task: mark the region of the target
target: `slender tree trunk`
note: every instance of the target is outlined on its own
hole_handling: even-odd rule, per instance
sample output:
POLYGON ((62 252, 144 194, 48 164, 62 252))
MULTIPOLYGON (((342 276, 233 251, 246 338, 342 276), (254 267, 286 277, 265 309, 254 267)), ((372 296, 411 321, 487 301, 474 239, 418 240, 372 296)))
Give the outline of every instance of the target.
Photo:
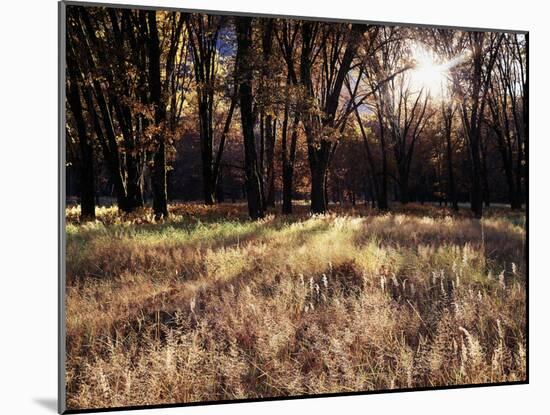
POLYGON ((216 198, 219 202, 223 202, 224 197, 222 175, 221 163, 225 145, 225 142, 230 129, 234 111, 236 105, 237 97, 237 87, 235 83, 235 85, 230 106, 225 122, 223 131, 220 140, 216 157, 213 168, 213 181, 216 191, 216 198))
POLYGON ((325 196, 324 194, 325 204, 325 209, 328 209, 329 198, 328 197, 328 180, 330 172, 328 168, 328 165, 331 163, 327 163, 327 166, 324 181, 324 185, 323 185, 325 196))
POLYGON ((293 170, 291 166, 286 166, 283 169, 283 197, 282 214, 292 214, 292 198, 293 170))
POLYGON ((522 169, 524 168, 522 164, 523 156, 523 150, 518 138, 518 150, 515 172, 516 183, 515 188, 514 197, 512 200, 512 209, 521 209, 523 196, 522 193, 522 169))
MULTIPOLYGON (((271 113, 272 107, 271 100, 268 98, 262 109, 262 134, 261 139, 262 149, 261 158, 262 174, 265 174, 264 189, 266 206, 275 206, 274 165, 274 150, 276 134, 276 119, 271 113)), ((274 24, 274 19, 264 19, 261 25, 261 35, 263 63, 261 70, 261 93, 267 97, 269 92, 269 87, 272 76, 270 62, 273 50, 274 24)))
MULTIPOLYGON (((371 173, 367 177, 369 190, 370 190, 372 201, 372 207, 375 208, 375 200, 379 202, 379 204, 382 199, 381 192, 379 188, 379 180, 377 176, 376 176, 374 160, 367 134, 365 130, 364 126, 357 107, 354 110, 354 112, 363 138, 363 142, 365 147, 368 165, 371 173)), ((383 127, 381 117, 379 117, 379 124, 382 131, 383 127)), ((384 204, 383 202, 381 209, 387 209, 387 202, 384 204)), ((381 137, 381 143, 384 139, 384 137, 381 137)), ((385 145, 380 145, 385 149, 385 145)), ((385 174, 388 172, 384 169, 385 174)), ((388 198, 385 196, 386 202, 388 198)), ((385 158, 384 160, 384 166, 385 164, 385 158)), ((385 154, 382 155, 385 157, 385 154)))
POLYGON ((451 130, 450 125, 448 129, 447 127, 445 132, 446 136, 446 154, 448 181, 448 190, 450 198, 452 204, 452 208, 455 212, 459 210, 457 198, 455 182, 454 177, 453 164, 452 153, 453 153, 451 137, 451 130))
MULTIPOLYGON (((379 199, 377 182, 375 181, 377 180, 374 173, 373 173, 366 175, 366 185, 370 199, 370 204, 372 209, 376 208, 376 204, 378 199, 379 199)), ((365 201, 365 203, 368 207, 368 200, 366 196, 365 201)))
POLYGON ((473 138, 472 136, 470 147, 472 169, 471 174, 471 184, 470 199, 471 209, 474 213, 476 217, 481 218, 483 213, 481 178, 481 164, 478 138, 473 138))
POLYGON ((218 176, 216 184, 216 199, 218 203, 223 203, 225 200, 225 196, 223 184, 223 173, 222 169, 220 169, 217 176, 218 176))
POLYGON ((81 220, 95 220, 95 176, 94 171, 93 148, 89 135, 87 131, 83 113, 80 90, 78 84, 78 73, 75 60, 69 57, 68 62, 69 82, 68 81, 67 99, 75 121, 79 142, 80 157, 79 164, 80 188, 81 220))
POLYGON ((409 203, 409 197, 408 178, 408 174, 409 174, 406 168, 407 167, 402 166, 398 169, 399 175, 399 191, 400 203, 404 205, 409 203))
MULTIPOLYGON (((130 82, 125 73, 109 73, 108 77, 116 79, 118 87, 116 91, 113 91, 117 96, 114 107, 115 111, 124 140, 126 173, 127 183, 126 189, 127 195, 127 203, 132 208, 142 207, 144 203, 143 196, 143 158, 141 152, 137 147, 138 129, 133 127, 132 115, 132 111, 128 103, 133 99, 130 89, 130 82)), ((121 19, 120 23, 118 18, 119 14, 112 9, 108 9, 108 13, 111 21, 114 44, 114 48, 124 50, 124 39, 133 35, 133 28, 125 27, 126 19, 121 19)), ((118 67, 123 67, 126 63, 126 58, 121 54, 116 54, 108 58, 114 58, 115 62, 118 67)), ((101 51, 98 55, 102 56, 102 60, 107 63, 108 56, 101 51)), ((88 16, 87 21, 88 29, 91 29, 91 24, 88 16)))
MULTIPOLYGON (((293 167, 290 163, 287 147, 288 121, 289 117, 289 108, 288 97, 285 104, 285 108, 281 136, 281 145, 282 167, 282 180, 283 184, 282 209, 282 214, 292 214, 292 185, 293 167)), ((288 94, 288 87, 287 92, 288 94)))
POLYGON ((154 153, 153 160, 152 189, 153 191, 153 209, 156 219, 168 218, 167 197, 166 163, 166 156, 165 143, 162 141, 158 141, 158 147, 154 153))
POLYGON ((486 150, 482 145, 481 150, 481 157, 482 179, 482 187, 483 201, 486 207, 490 207, 490 188, 488 179, 488 175, 487 158, 486 150))
POLYGON ((508 193, 511 209, 518 209, 520 208, 519 204, 519 200, 518 193, 515 187, 515 182, 514 173, 508 163, 503 163, 505 164, 504 168, 507 184, 508 189, 508 193))
POLYGON ((384 128, 380 118, 380 127, 381 131, 380 136, 380 140, 382 159, 382 166, 380 192, 380 197, 378 201, 378 208, 381 210, 388 210, 389 207, 388 202, 388 165, 387 158, 385 137, 384 128))
POLYGON ((274 157, 276 134, 276 119, 271 115, 267 115, 265 127, 266 129, 265 142, 266 158, 265 162, 266 164, 266 206, 275 206, 275 186, 274 163, 274 157))
POLYGON ((157 128, 161 130, 155 134, 154 139, 156 146, 153 158, 153 172, 152 176, 153 198, 153 208, 156 220, 168 217, 167 200, 166 157, 166 151, 162 128, 162 124, 166 118, 166 110, 161 96, 162 92, 160 65, 160 53, 159 42, 155 11, 148 11, 149 39, 149 68, 151 95, 151 100, 155 109, 155 121, 157 128))
MULTIPOLYGON (((214 131, 213 127, 214 117, 214 90, 216 78, 217 44, 221 21, 219 17, 208 16, 208 17, 188 15, 186 19, 187 30, 193 57, 193 63, 197 88, 197 96, 201 150, 201 155, 203 186, 203 193, 205 204, 210 205, 215 203, 216 197, 217 173, 214 171, 216 167, 213 162, 213 149, 214 131)), ((220 160, 223 149, 223 143, 219 151, 220 160)))
POLYGON ((521 208, 520 195, 516 187, 516 181, 511 142, 510 132, 508 125, 506 115, 504 118, 504 129, 500 125, 500 120, 496 109, 497 105, 502 105, 502 103, 491 102, 490 108, 493 115, 493 122, 492 127, 496 138, 497 146, 501 156, 502 165, 505 175, 508 192, 508 200, 512 209, 516 209, 521 208))
POLYGON ((112 144, 106 139, 98 116, 94 107, 92 92, 88 87, 86 93, 88 111, 99 142, 101 146, 103 155, 111 181, 113 185, 117 200, 117 205, 122 211, 127 212, 131 209, 127 206, 126 195, 126 189, 120 166, 118 150, 114 142, 115 150, 110 149, 112 144))
POLYGON ((283 121, 282 132, 282 163, 283 185, 283 199, 282 214, 292 214, 293 179, 294 166, 296 151, 299 117, 296 113, 293 122, 291 137, 290 148, 291 149, 287 150, 287 142, 289 109, 287 104, 285 111, 285 117, 283 121))
POLYGON ((263 108, 260 112, 260 125, 259 148, 259 168, 261 173, 260 178, 263 200, 263 204, 266 208, 266 202, 265 173, 265 119, 263 108))
POLYGON ((246 187, 249 214, 252 219, 262 218, 264 214, 263 198, 261 184, 261 173, 258 164, 254 131, 253 99, 252 90, 252 79, 253 75, 252 70, 251 54, 252 42, 252 19, 249 17, 240 17, 236 19, 237 39, 237 60, 238 72, 241 76, 239 87, 239 91, 241 115, 241 122, 243 134, 245 161, 246 187))
POLYGON ((140 158, 131 155, 126 157, 127 175, 127 202, 132 209, 140 207, 143 207, 144 203, 143 196, 143 181, 140 166, 140 158))
POLYGON ((203 97, 199 103, 200 134, 201 136, 201 154, 204 200, 206 205, 213 205, 215 202, 215 186, 213 178, 213 173, 212 169, 213 165, 212 148, 212 140, 211 132, 209 111, 207 98, 203 97))
POLYGON ((473 99, 471 105, 463 104, 462 108, 464 125, 467 132, 471 163, 472 182, 471 187, 471 209, 477 218, 481 218, 483 214, 483 200, 481 179, 482 173, 482 168, 480 154, 480 149, 482 137, 481 132, 488 90, 491 80, 492 69, 496 60, 499 48, 504 35, 500 34, 495 42, 487 52, 489 56, 488 64, 484 64, 485 54, 483 50, 486 33, 478 32, 469 34, 471 40, 473 61, 472 94, 473 99))
POLYGON ((515 210, 521 209, 522 199, 523 199, 521 179, 522 175, 522 170, 523 150, 521 149, 521 145, 518 145, 518 151, 516 163, 516 168, 514 169, 511 165, 512 156, 510 156, 510 162, 509 173, 511 177, 510 183, 514 183, 513 173, 515 172, 515 186, 513 186, 513 193, 510 199, 511 203, 511 208, 515 210))
MULTIPOLYGON (((480 151, 480 143, 481 135, 480 130, 478 109, 479 103, 477 99, 476 99, 472 108, 470 119, 467 130, 471 170, 470 206, 472 211, 477 218, 481 218, 483 214, 483 205, 481 179, 482 173, 480 151)), ((478 83, 474 87, 474 95, 476 98, 479 94, 479 81, 474 81, 478 83)), ((480 77, 479 73, 481 69, 477 68, 475 78, 480 77)))

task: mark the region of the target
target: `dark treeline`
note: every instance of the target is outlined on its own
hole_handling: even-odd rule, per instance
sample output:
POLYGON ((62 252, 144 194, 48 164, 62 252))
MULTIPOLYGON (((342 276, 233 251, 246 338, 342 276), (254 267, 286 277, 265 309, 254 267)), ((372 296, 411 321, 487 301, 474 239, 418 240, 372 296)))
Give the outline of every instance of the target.
POLYGON ((94 7, 68 6, 66 41, 67 167, 67 193, 79 197, 82 219, 93 219, 98 197, 114 197, 121 211, 129 213, 151 201, 156 219, 169 216, 168 200, 199 200, 207 204, 246 199, 251 218, 262 218, 268 208, 280 204, 283 213, 291 213, 293 199, 310 200, 312 213, 324 213, 330 203, 366 203, 383 210, 389 208, 389 202, 439 202, 458 210, 459 202, 468 202, 477 218, 490 203, 506 203, 519 210, 526 199, 527 93, 526 35, 322 22, 274 18, 233 17, 188 13, 94 7))

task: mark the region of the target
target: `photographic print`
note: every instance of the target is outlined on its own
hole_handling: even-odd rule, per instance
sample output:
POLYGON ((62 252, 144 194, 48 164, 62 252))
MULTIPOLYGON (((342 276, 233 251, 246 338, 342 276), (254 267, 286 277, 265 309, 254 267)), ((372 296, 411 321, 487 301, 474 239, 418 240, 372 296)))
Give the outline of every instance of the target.
POLYGON ((61 2, 60 7, 60 412, 69 412, 278 399, 520 383, 528 382, 527 255, 528 145, 528 32, 482 29, 114 5, 61 2))

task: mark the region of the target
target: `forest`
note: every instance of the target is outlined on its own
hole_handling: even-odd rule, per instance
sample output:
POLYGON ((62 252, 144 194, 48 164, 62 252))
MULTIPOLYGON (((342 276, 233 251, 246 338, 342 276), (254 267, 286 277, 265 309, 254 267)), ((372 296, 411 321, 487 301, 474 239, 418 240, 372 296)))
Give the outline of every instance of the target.
POLYGON ((64 70, 65 230, 66 401, 68 409, 89 409, 422 388, 526 382, 527 376, 527 305, 528 85, 528 33, 319 20, 311 18, 264 17, 141 8, 67 5, 64 10, 64 70))
POLYGON ((394 202, 444 203, 456 209, 465 202, 478 218, 491 203, 507 204, 519 210, 526 201, 527 98, 526 35, 319 22, 300 20, 203 15, 188 13, 121 10, 73 6, 67 10, 67 193, 81 202, 83 218, 94 218, 95 206, 111 198, 123 212, 131 212, 151 201, 156 218, 167 217, 169 201, 198 201, 211 205, 229 200, 246 200, 251 218, 262 218, 268 208, 280 204, 282 213, 291 213, 293 200, 309 200, 312 213, 325 213, 331 203, 364 203, 385 211, 394 202))

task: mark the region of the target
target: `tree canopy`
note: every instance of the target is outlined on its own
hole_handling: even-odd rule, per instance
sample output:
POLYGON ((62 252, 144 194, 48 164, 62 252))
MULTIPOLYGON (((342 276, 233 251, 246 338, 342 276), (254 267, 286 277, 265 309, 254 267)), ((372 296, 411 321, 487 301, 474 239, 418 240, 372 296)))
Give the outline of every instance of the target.
POLYGON ((313 213, 325 213, 332 203, 366 203, 384 211, 394 203, 446 203, 457 209, 466 202, 478 218, 489 203, 506 203, 519 210, 526 197, 528 125, 527 108, 527 38, 525 34, 366 24, 334 23, 282 18, 234 17, 196 13, 69 5, 67 9, 66 53, 67 157, 67 192, 81 203, 82 219, 94 219, 96 204, 113 199, 121 211, 130 212, 151 202, 157 219, 169 217, 169 200, 192 200, 211 205, 226 200, 246 200, 251 218, 262 218, 267 210, 279 204, 283 213, 291 213, 293 201, 307 200, 313 213))

